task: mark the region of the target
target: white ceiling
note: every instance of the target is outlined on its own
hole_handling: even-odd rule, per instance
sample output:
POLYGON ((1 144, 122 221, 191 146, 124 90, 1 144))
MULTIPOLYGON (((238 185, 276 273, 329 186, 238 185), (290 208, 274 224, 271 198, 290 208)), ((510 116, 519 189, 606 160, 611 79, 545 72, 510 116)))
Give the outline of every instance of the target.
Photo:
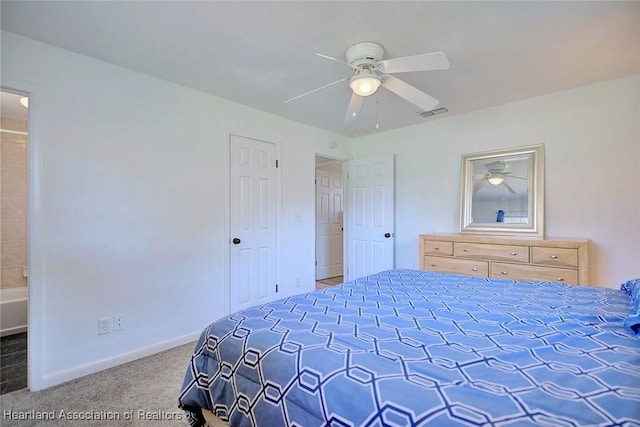
POLYGON ((588 1, 523 1, 363 2, 314 2, 126 1, 68 1, 1 1, 1 28, 54 45, 337 133, 353 137, 374 133, 377 113, 381 131, 401 127, 640 72, 640 2, 588 1), (377 109, 375 97, 366 98, 359 121, 345 126, 343 122, 350 95, 347 81, 284 105, 284 100, 352 74, 347 66, 315 56, 317 52, 342 59, 348 46, 361 41, 375 41, 385 46, 385 59, 443 50, 450 60, 451 70, 397 74, 402 79, 440 100, 449 113, 424 119, 416 107, 385 90, 380 90, 377 109))

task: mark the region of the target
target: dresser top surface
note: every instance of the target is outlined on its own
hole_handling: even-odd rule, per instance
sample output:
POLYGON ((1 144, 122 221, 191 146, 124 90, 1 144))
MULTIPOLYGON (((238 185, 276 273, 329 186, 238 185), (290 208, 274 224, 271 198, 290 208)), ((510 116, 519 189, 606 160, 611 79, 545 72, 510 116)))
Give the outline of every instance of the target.
POLYGON ((557 247, 578 248, 589 243, 588 239, 554 238, 540 238, 484 235, 473 234, 473 235, 449 233, 432 233, 430 234, 422 234, 419 236, 420 240, 443 240, 455 242, 468 243, 506 244, 515 245, 537 246, 546 247, 557 247))

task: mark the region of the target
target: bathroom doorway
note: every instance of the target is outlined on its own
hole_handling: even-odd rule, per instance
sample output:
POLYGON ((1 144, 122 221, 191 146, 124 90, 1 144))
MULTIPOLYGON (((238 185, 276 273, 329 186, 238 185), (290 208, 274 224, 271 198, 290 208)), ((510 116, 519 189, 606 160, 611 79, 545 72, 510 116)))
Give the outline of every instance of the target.
POLYGON ((27 188, 28 96, 3 90, 0 93, 0 228, 0 326, 0 395, 27 387, 27 333, 28 293, 27 232, 27 188))

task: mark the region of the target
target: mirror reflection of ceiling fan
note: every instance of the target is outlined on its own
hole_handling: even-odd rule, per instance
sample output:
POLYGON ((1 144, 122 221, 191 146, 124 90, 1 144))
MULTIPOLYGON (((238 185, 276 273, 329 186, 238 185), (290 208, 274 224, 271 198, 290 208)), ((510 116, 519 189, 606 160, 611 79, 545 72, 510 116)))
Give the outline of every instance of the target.
POLYGON ((479 181, 474 184, 474 191, 475 193, 489 184, 496 186, 501 185, 505 187, 511 194, 516 194, 516 192, 506 181, 507 178, 512 179, 517 179, 526 180, 527 178, 515 176, 511 175, 511 172, 507 171, 508 165, 502 161, 494 161, 486 165, 487 169, 487 173, 474 176, 474 180, 479 179, 479 181))
POLYGON ((442 52, 436 52, 382 60, 385 50, 380 44, 373 42, 361 42, 350 47, 346 52, 347 62, 318 53, 320 57, 345 64, 353 70, 353 75, 349 76, 299 95, 285 101, 287 103, 318 91, 348 80, 352 93, 344 121, 347 124, 354 121, 359 115, 364 97, 370 96, 377 92, 378 88, 382 87, 397 95, 425 111, 431 111, 439 105, 438 100, 392 75, 398 73, 449 69, 450 65, 447 56, 442 52))

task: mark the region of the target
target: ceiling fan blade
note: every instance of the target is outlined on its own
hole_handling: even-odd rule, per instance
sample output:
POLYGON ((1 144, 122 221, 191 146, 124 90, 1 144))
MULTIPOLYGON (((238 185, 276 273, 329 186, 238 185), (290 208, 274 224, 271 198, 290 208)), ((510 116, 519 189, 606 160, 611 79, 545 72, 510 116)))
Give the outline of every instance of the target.
POLYGON ((522 180, 526 180, 529 178, 523 177, 513 176, 509 176, 509 178, 521 179, 522 180))
POLYGON ((503 186, 504 184, 504 186, 510 193, 515 194, 516 194, 516 193, 510 185, 508 185, 504 180, 502 184, 503 186))
POLYGON ((439 101, 405 82, 393 76, 388 75, 382 82, 382 86, 420 108, 424 111, 432 111, 439 103, 439 101))
POLYGON ((434 53, 429 53, 412 56, 402 57, 384 60, 380 62, 385 73, 396 73, 420 71, 441 70, 450 68, 450 64, 446 55, 442 52, 432 52, 434 53))
POLYGON ((488 184, 488 180, 485 178, 474 185, 474 190, 473 188, 474 193, 478 191, 482 188, 488 184))
POLYGON ((344 64, 353 69, 357 71, 361 70, 361 68, 355 66, 339 59, 328 56, 320 53, 316 53, 317 56, 334 61, 344 64))
POLYGON ((313 93, 329 87, 347 80, 351 77, 345 77, 345 78, 338 80, 320 87, 304 93, 284 101, 284 103, 287 103, 313 93))
POLYGON ((359 115, 363 101, 363 97, 360 96, 353 92, 350 101, 348 109, 345 116, 344 123, 347 124, 352 122, 356 120, 359 115))

